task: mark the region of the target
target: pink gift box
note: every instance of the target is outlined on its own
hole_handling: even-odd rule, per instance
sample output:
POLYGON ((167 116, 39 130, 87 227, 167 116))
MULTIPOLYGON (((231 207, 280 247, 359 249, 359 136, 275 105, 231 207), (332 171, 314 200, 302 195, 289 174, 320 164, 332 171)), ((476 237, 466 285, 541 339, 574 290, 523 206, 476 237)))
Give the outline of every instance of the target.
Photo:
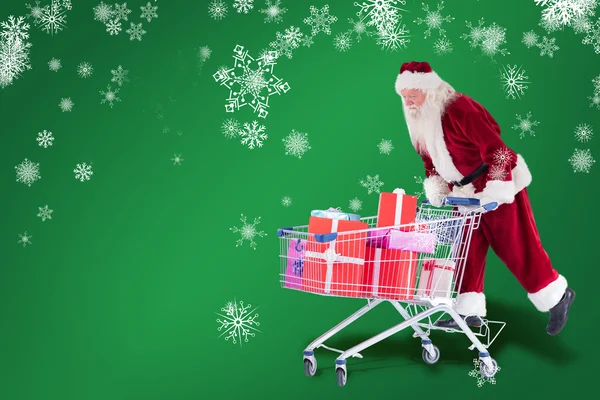
POLYGON ((302 289, 302 277, 304 266, 304 262, 306 241, 302 239, 290 239, 287 254, 288 259, 286 269, 284 287, 294 289, 302 289))
POLYGON ((389 233, 387 241, 387 248, 392 249, 403 250, 421 253, 434 254, 436 245, 436 238, 435 234, 423 232, 410 231, 410 232, 401 231, 393 229, 389 233))

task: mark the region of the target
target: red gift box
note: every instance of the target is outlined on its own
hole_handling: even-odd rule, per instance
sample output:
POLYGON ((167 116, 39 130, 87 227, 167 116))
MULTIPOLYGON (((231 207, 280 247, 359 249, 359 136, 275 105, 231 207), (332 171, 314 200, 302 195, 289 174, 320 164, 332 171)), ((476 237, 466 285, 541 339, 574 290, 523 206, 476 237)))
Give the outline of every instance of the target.
MULTIPOLYGON (((377 227, 382 227, 395 226, 414 223, 416 219, 417 205, 417 197, 404 194, 404 191, 400 189, 396 189, 393 193, 382 192, 380 195, 378 210, 377 227)), ((405 229, 410 227, 403 227, 402 230, 413 230, 411 229, 405 229)))
POLYGON ((307 240, 302 281, 302 290, 309 292, 351 297, 360 297, 365 255, 366 241, 368 224, 360 221, 336 220, 311 216, 308 228, 309 235, 307 240), (324 234, 336 232, 359 231, 363 231, 358 233, 340 233, 335 240, 324 243, 317 242, 314 234, 324 234))
POLYGON ((363 282, 363 296, 373 298, 383 298, 393 300, 411 300, 414 294, 418 264, 418 254, 414 252, 367 246, 363 282))

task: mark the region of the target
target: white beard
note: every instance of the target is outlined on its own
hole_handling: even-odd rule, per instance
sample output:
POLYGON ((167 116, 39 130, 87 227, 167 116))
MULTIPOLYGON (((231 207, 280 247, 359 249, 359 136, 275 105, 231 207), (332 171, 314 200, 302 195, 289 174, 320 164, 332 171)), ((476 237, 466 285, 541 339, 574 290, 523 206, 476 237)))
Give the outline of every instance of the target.
POLYGON ((433 138, 433 137, 439 128, 442 116, 442 110, 436 105, 427 100, 419 107, 412 106, 410 107, 403 106, 406 121, 413 146, 419 151, 426 151, 427 147, 426 142, 433 138))

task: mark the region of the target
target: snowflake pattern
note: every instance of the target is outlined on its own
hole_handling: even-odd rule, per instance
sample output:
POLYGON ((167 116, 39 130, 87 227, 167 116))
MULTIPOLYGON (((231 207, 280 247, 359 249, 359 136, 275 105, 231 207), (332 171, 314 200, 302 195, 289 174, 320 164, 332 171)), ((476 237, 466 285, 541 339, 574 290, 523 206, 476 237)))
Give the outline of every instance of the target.
POLYGON ((83 62, 81 63, 80 63, 77 69, 78 75, 83 78, 87 78, 91 76, 93 73, 93 69, 92 65, 88 62, 83 62))
MULTIPOLYGON (((128 21, 128 15, 132 12, 131 10, 127 8, 127 3, 124 3, 120 5, 119 4, 115 4, 114 8, 115 7, 113 12, 111 16, 115 18, 114 20, 116 21, 125 20, 123 21, 128 21)), ((147 4, 150 5, 150 3, 147 4)), ((143 15, 142 18, 144 18, 143 15)))
POLYGON ((534 0, 536 4, 546 8, 542 12, 542 20, 554 23, 560 26, 570 26, 575 17, 583 15, 593 15, 597 4, 597 0, 534 0))
POLYGON ((53 58, 48 62, 49 70, 52 71, 56 72, 62 67, 60 59, 53 58))
POLYGON ((106 30, 111 36, 116 35, 118 35, 121 30, 122 30, 121 22, 119 20, 115 19, 116 20, 111 20, 106 23, 106 30))
POLYGON ((394 148, 391 140, 384 139, 383 138, 379 144, 378 143, 378 148, 381 154, 389 155, 394 148))
POLYGON ((378 174, 373 177, 367 175, 366 180, 361 179, 360 181, 360 185, 367 189, 369 195, 373 193, 380 193, 380 189, 384 184, 384 182, 381 182, 378 174))
POLYGON ((113 16, 114 11, 111 5, 101 2, 101 3, 94 7, 93 8, 94 20, 105 23, 113 16))
POLYGON ((288 136, 282 139, 285 149, 285 155, 289 155, 294 156, 300 159, 307 151, 311 149, 311 147, 307 138, 308 134, 299 132, 294 129, 288 134, 288 136))
POLYGON ((253 149, 257 147, 263 147, 263 141, 269 137, 265 132, 265 125, 259 125, 257 121, 253 121, 252 124, 246 123, 243 124, 243 129, 238 132, 241 139, 241 143, 248 146, 249 149, 253 149))
POLYGON ((123 84, 124 83, 129 81, 128 76, 128 70, 124 70, 122 66, 120 65, 119 65, 116 70, 111 70, 112 78, 111 77, 111 82, 115 82, 118 86, 122 86, 123 84))
MULTIPOLYGON (((158 10, 158 6, 154 6, 149 2, 147 2, 146 6, 141 6, 140 8, 142 12, 140 18, 145 20, 146 18, 147 22, 151 22, 153 18, 154 19, 158 18, 158 15, 156 11, 158 10)), ((141 28, 141 23, 140 26, 141 28)))
POLYGON ((181 166, 181 164, 184 160, 181 154, 174 154, 173 158, 169 159, 172 161, 173 161, 173 166, 181 166))
POLYGON ((292 204, 292 198, 289 196, 284 196, 281 200, 281 204, 285 207, 290 207, 292 204))
POLYGON ((524 74, 527 72, 521 67, 507 65, 503 67, 503 71, 501 71, 501 79, 504 84, 504 88, 506 93, 506 99, 510 98, 515 99, 518 97, 520 100, 520 96, 524 94, 524 90, 528 88, 527 83, 531 83, 526 80, 530 78, 524 74))
POLYGON ((30 235, 26 232, 22 233, 24 234, 18 234, 19 239, 17 243, 22 244, 23 244, 23 247, 25 247, 29 244, 31 244, 31 241, 32 235, 30 235))
POLYGON ((111 89, 111 85, 108 85, 106 90, 105 91, 103 90, 99 92, 102 96, 101 104, 108 102, 109 106, 112 108, 114 104, 112 103, 115 102, 120 102, 120 98, 117 95, 120 89, 116 88, 117 89, 111 89))
POLYGON ((59 104, 59 106, 62 112, 71 112, 74 105, 73 100, 72 102, 71 98, 61 98, 61 100, 59 104))
POLYGON ((221 127, 221 132, 225 137, 229 139, 233 138, 237 136, 240 130, 240 124, 237 120, 233 119, 228 119, 223 122, 223 123, 221 127))
POLYGON ((590 107, 594 107, 595 106, 599 111, 600 109, 600 91, 593 94, 595 95, 588 97, 588 100, 590 100, 590 107))
MULTIPOLYGON (((485 383, 489 383, 495 385, 496 381, 495 377, 487 378, 482 376, 480 371, 481 365, 480 366, 481 361, 477 358, 473 358, 474 369, 469 372, 468 376, 476 378, 478 387, 482 387, 485 383)), ((496 374, 501 370, 501 366, 497 366, 496 374)))
POLYGON ((26 6, 30 11, 30 13, 25 17, 28 18, 33 18, 35 24, 36 23, 41 19, 41 17, 43 12, 43 8, 40 5, 40 1, 36 0, 35 5, 33 6, 29 5, 31 4, 26 4, 26 6))
POLYGON ((538 45, 538 40, 539 38, 537 34, 533 31, 529 31, 523 33, 522 43, 528 48, 530 48, 538 45))
POLYGON ((512 126, 512 128, 516 130, 520 130, 520 138, 523 139, 528 132, 531 136, 535 136, 535 132, 532 130, 540 123, 537 121, 532 121, 531 119, 532 117, 531 112, 528 112, 525 118, 522 118, 521 115, 517 115, 518 124, 512 126))
MULTIPOLYGON (((283 55, 291 59, 293 55, 292 52, 294 49, 298 48, 304 35, 297 27, 292 26, 285 30, 283 34, 279 32, 276 32, 276 40, 270 43, 270 47, 272 47, 274 51, 270 56, 277 57, 283 55)), ((268 55, 268 52, 262 55, 268 55)))
POLYGON ((367 20, 366 25, 369 26, 374 26, 379 33, 394 29, 402 17, 399 11, 405 11, 397 6, 398 3, 406 6, 406 0, 368 0, 361 3, 355 2, 353 4, 361 9, 356 14, 360 19, 362 21, 367 20))
POLYGON ((555 43, 556 39, 557 38, 553 38, 549 39, 545 36, 542 38, 542 42, 537 43, 536 45, 540 50, 540 56, 548 55, 551 58, 553 58, 554 52, 560 49, 555 43))
POLYGON ((592 82, 594 86, 594 92, 600 92, 600 75, 599 75, 592 79, 592 82))
POLYGON ((409 35, 409 31, 405 25, 397 25, 393 28, 391 28, 384 31, 379 31, 377 35, 377 44, 381 46, 383 50, 397 50, 400 48, 406 48, 408 43, 410 42, 409 35))
POLYGON ((367 30, 367 26, 365 22, 363 20, 359 20, 355 22, 353 19, 348 18, 349 23, 353 26, 348 30, 348 33, 352 34, 356 34, 356 38, 357 42, 360 42, 362 38, 362 35, 365 34, 369 36, 373 34, 367 30))
POLYGON ((574 172, 590 173, 592 167, 595 162, 590 149, 581 150, 579 149, 575 149, 573 154, 568 160, 572 167, 574 172))
POLYGON ((579 34, 586 33, 592 29, 593 25, 588 16, 586 15, 578 15, 573 18, 571 25, 571 27, 576 34, 579 34))
POLYGON ((254 8, 253 2, 254 0, 234 0, 233 6, 239 14, 240 13, 249 14, 247 13, 254 8))
POLYGON ((582 42, 583 44, 590 45, 593 47, 595 54, 600 54, 600 17, 590 28, 586 33, 586 35, 582 42))
POLYGON ((248 342, 248 337, 255 337, 255 332, 260 332, 256 327, 261 325, 256 319, 260 316, 255 312, 258 307, 251 310, 251 304, 244 306, 244 301, 236 302, 234 298, 234 302, 229 302, 220 310, 226 314, 215 313, 224 319, 215 320, 221 325, 216 329, 223 332, 219 337, 225 335, 225 341, 232 339, 233 344, 239 343, 241 347, 243 342, 248 342))
POLYGON ((587 142, 591 140, 593 136, 593 130, 591 126, 587 124, 579 124, 575 129, 574 135, 575 135, 576 140, 583 143, 587 142))
POLYGON ((205 63, 210 57, 212 53, 212 50, 207 46, 202 46, 198 49, 197 56, 201 63, 205 63))
POLYGON ((91 166, 86 163, 78 163, 73 171, 75 175, 75 179, 79 180, 80 182, 89 181, 94 173, 91 166))
POLYGON ((4 21, 0 23, 0 27, 3 29, 0 33, 0 37, 5 40, 10 41, 26 41, 29 37, 28 31, 31 25, 24 23, 24 17, 19 16, 16 20, 14 16, 10 15, 8 18, 8 22, 4 21))
POLYGON ((31 68, 29 57, 29 52, 32 45, 24 40, 25 35, 24 31, 30 27, 26 24, 21 25, 18 19, 14 24, 2 24, 2 36, 0 36, 0 88, 6 87, 12 84, 15 79, 18 79, 25 70, 30 70, 31 68), (14 27, 15 23, 19 28, 14 27))
POLYGON ((451 53, 453 50, 452 44, 448 39, 444 37, 445 38, 440 38, 436 40, 433 46, 434 52, 437 55, 442 55, 451 53))
POLYGON ((243 46, 237 45, 234 50, 234 64, 233 68, 217 71, 213 76, 214 80, 229 89, 228 104, 225 105, 226 112, 233 112, 248 104, 260 118, 266 118, 269 99, 272 95, 279 95, 290 90, 288 82, 283 83, 281 79, 273 75, 273 68, 275 64, 274 55, 268 56, 262 56, 256 60, 247 54, 243 46), (248 96, 252 98, 249 103, 246 99, 248 96))
POLYGON ((424 18, 418 18, 413 21, 419 25, 423 23, 427 28, 423 35, 426 40, 431 34, 431 30, 437 30, 440 36, 445 37, 447 32, 441 27, 444 22, 451 22, 455 18, 450 16, 442 16, 441 12, 444 7, 443 0, 437 5, 437 9, 433 11, 429 9, 429 5, 422 3, 423 11, 425 11, 426 15, 424 18))
POLYGON ((484 20, 482 17, 478 22, 478 26, 473 26, 472 23, 467 21, 466 24, 470 31, 468 34, 463 34, 461 38, 469 41, 471 48, 480 48, 483 55, 494 58, 493 57, 499 54, 504 56, 510 54, 507 49, 501 48, 502 46, 506 44, 506 29, 501 27, 494 23, 486 27, 484 25, 484 20))
POLYGON ((25 158, 23 162, 16 166, 15 165, 16 175, 16 182, 26 184, 29 188, 34 183, 41 178, 39 171, 39 163, 35 163, 25 158))
POLYGON ((329 14, 329 5, 324 5, 321 9, 317 9, 314 5, 310 7, 310 16, 305 18, 303 22, 311 27, 311 32, 312 36, 316 36, 320 31, 330 36, 331 32, 331 24, 337 22, 338 18, 335 16, 329 14))
POLYGON ((334 47, 339 51, 344 52, 350 49, 352 45, 352 39, 349 33, 348 32, 344 32, 336 35, 334 39, 334 47))
POLYGON ((49 209, 47 204, 43 207, 38 207, 39 212, 37 215, 38 218, 39 216, 42 220, 42 222, 45 222, 47 219, 50 220, 52 219, 51 215, 53 211, 54 210, 49 209))
POLYGON ((236 247, 242 246, 244 241, 248 241, 250 247, 256 250, 256 245, 255 240, 256 236, 261 237, 268 235, 262 231, 258 231, 256 227, 261 221, 261 217, 255 218, 253 223, 251 224, 247 222, 247 217, 242 214, 240 220, 242 223, 242 227, 235 227, 229 228, 234 234, 239 233, 240 237, 236 242, 236 247))
POLYGON ((215 20, 221 20, 227 16, 228 10, 227 4, 223 2, 225 1, 219 0, 213 0, 210 4, 208 8, 209 17, 215 20))
POLYGON ((38 133, 37 141, 40 147, 48 148, 48 147, 52 146, 54 138, 52 134, 52 132, 44 130, 43 131, 38 133))
POLYGON ((264 22, 267 23, 278 23, 282 22, 283 16, 287 11, 287 8, 280 7, 281 3, 280 0, 275 0, 274 4, 271 0, 266 0, 266 8, 258 11, 266 15, 264 22))
POLYGON ((52 0, 52 4, 41 8, 41 13, 40 17, 35 24, 41 27, 41 29, 52 36, 61 31, 66 27, 66 9, 64 5, 58 1, 52 0))
POLYGON ((500 165, 492 165, 489 171, 489 175, 490 179, 495 180, 501 180, 501 181, 505 179, 508 173, 504 167, 500 165))
POLYGON ((130 35, 130 41, 136 40, 141 41, 143 35, 147 33, 146 32, 142 27, 142 23, 136 24, 132 22, 130 24, 130 28, 126 30, 126 33, 130 35))
POLYGON ((356 213, 358 211, 362 209, 362 201, 355 197, 355 198, 350 200, 349 203, 349 207, 352 211, 356 213))
POLYGON ((510 164, 512 160, 512 151, 507 148, 497 148, 493 154, 494 164, 499 166, 504 167, 510 164))

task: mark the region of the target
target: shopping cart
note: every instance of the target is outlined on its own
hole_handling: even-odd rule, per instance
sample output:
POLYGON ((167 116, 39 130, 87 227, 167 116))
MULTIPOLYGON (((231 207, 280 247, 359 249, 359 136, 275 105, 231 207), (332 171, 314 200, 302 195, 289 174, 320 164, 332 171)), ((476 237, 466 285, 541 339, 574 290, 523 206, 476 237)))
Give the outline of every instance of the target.
POLYGON ((471 329, 452 307, 460 290, 466 258, 473 230, 478 228, 481 215, 496 208, 497 202, 481 205, 477 199, 447 197, 442 207, 433 207, 427 201, 419 205, 415 222, 411 224, 376 228, 377 217, 360 218, 368 225, 367 229, 324 234, 308 233, 308 225, 279 229, 281 270, 281 283, 285 288, 323 295, 367 299, 367 304, 309 344, 303 352, 304 368, 307 376, 314 376, 318 367, 314 351, 320 347, 340 354, 334 363, 338 385, 345 386, 347 379, 347 359, 351 357, 362 358, 361 351, 409 327, 414 330, 413 338, 421 338, 422 360, 428 364, 435 364, 440 359, 440 349, 432 344, 430 333, 434 330, 465 334, 472 343, 468 350, 478 349, 479 353, 479 372, 483 378, 492 378, 498 370, 498 365, 487 350, 507 324, 482 318, 480 327, 471 329), (399 313, 404 321, 345 351, 326 346, 324 342, 383 302, 389 302, 399 313), (407 250, 384 250, 376 242, 390 236, 390 228, 413 241, 407 250), (434 326, 446 313, 457 322, 459 329, 434 326), (492 336, 490 325, 498 327, 492 336))

